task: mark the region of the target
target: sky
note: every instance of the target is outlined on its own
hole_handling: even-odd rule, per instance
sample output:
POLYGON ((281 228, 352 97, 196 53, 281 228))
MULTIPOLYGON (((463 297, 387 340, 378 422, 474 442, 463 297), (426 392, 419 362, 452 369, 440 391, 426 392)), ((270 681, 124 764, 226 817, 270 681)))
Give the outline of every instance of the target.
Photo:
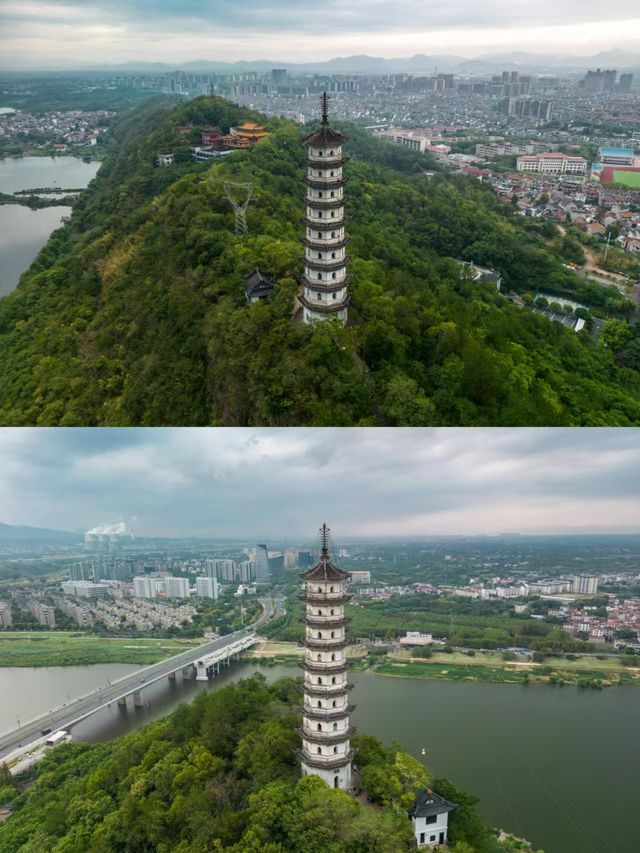
POLYGON ((418 53, 435 54, 451 53, 467 57, 516 50, 587 54, 610 48, 638 49, 640 45, 640 9, 636 0, 618 0, 611 8, 599 0, 482 0, 404 0, 400 6, 381 0, 324 0, 320 3, 295 4, 290 0, 0 0, 0 51, 3 67, 67 67, 71 64, 121 63, 131 60, 181 62, 199 59, 232 61, 254 59, 306 62, 363 53, 390 58, 418 53))
POLYGON ((80 531, 133 519, 134 532, 142 536, 205 536, 260 541, 287 538, 310 540, 324 521, 332 528, 336 542, 354 537, 446 535, 640 532, 640 429, 250 429, 43 429, 0 429, 0 522, 80 531))

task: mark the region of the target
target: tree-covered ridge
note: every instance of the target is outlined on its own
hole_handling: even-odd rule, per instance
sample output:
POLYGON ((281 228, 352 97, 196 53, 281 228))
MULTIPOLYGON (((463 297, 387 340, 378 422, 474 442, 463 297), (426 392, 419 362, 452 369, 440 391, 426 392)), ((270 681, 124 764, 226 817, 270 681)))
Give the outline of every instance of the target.
MULTIPOLYGON (((350 163, 346 167, 353 301, 348 329, 329 322, 312 329, 290 321, 301 269, 305 156, 299 127, 272 119, 272 136, 250 151, 236 152, 215 165, 190 163, 187 146, 204 124, 229 125, 260 116, 217 98, 200 98, 171 110, 162 99, 122 118, 112 132, 113 154, 75 208, 71 222, 54 234, 14 293, 0 302, 0 423, 52 425, 357 424, 625 425, 640 423, 640 326, 603 338, 608 347, 510 304, 489 285, 467 281, 451 258, 462 258, 500 269, 504 289, 528 293, 541 289, 577 296, 585 285, 568 269, 544 227, 505 211, 492 192, 471 179, 438 175, 430 182, 423 173, 426 158, 378 141, 357 128, 348 126, 350 163), (252 180, 257 195, 248 212, 249 238, 243 241, 233 234, 233 215, 223 195, 224 180, 252 180), (243 277, 257 267, 279 279, 270 302, 246 306, 243 277), (153 158, 159 150, 176 150, 177 164, 154 169, 153 158), (178 129, 191 124, 191 137, 178 129)), ((627 310, 603 288, 595 295, 607 309, 627 310)))
MULTIPOLYGON (((329 787, 315 775, 300 779, 296 760, 299 690, 291 678, 268 686, 260 675, 198 696, 192 704, 180 706, 172 715, 112 742, 98 745, 68 744, 53 749, 38 766, 36 782, 25 792, 17 795, 10 778, 0 770, 0 803, 13 801, 13 814, 0 828, 0 853, 201 853, 217 851, 279 853, 398 853, 411 848, 412 830, 407 814, 416 793, 430 781, 424 766, 396 747, 386 748, 376 739, 362 735, 355 736, 363 793, 358 799, 329 787)), ((450 816, 450 840, 453 853, 498 853, 522 848, 501 841, 474 810, 476 800, 442 779, 432 784, 459 807, 450 816)))

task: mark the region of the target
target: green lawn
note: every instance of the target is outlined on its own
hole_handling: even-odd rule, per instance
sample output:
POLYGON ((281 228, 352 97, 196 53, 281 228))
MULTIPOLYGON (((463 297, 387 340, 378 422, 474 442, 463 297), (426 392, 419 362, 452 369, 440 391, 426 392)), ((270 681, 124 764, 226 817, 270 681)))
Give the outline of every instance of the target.
POLYGON ((13 667, 56 666, 109 663, 151 664, 202 643, 201 639, 180 640, 149 638, 111 638, 78 632, 1 632, 0 637, 0 667, 13 667))
POLYGON ((615 170, 613 173, 613 182, 614 186, 621 186, 634 189, 640 188, 640 172, 625 172, 621 170, 615 170))

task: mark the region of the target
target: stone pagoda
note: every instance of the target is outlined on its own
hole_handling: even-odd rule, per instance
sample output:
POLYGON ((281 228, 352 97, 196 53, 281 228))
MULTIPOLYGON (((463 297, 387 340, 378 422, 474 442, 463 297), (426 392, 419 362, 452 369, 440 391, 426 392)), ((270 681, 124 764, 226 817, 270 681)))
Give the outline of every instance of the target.
POLYGON ((342 147, 344 137, 328 125, 328 98, 325 92, 322 98, 322 121, 320 129, 304 140, 308 150, 307 163, 308 169, 306 178, 307 192, 306 202, 304 274, 301 279, 303 292, 299 299, 303 307, 303 317, 305 324, 335 316, 344 324, 347 319, 347 307, 349 303, 346 247, 348 240, 345 233, 344 200, 343 188, 344 184, 342 147))
POLYGON ((347 789, 351 788, 351 767, 354 751, 350 746, 350 737, 353 732, 348 718, 354 707, 348 703, 351 686, 347 680, 345 603, 349 600, 346 590, 349 575, 331 563, 329 556, 329 530, 325 523, 321 529, 321 551, 319 563, 299 575, 305 582, 305 591, 301 598, 306 606, 304 651, 303 723, 299 733, 302 739, 302 747, 298 752, 303 775, 313 774, 319 776, 333 788, 347 789))

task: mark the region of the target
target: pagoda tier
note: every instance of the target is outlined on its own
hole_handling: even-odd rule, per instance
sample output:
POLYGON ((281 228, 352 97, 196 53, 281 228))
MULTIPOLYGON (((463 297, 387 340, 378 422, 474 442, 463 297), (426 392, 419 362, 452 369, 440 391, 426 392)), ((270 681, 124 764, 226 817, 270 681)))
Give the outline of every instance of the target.
POLYGON ((305 716, 311 719, 322 721, 332 721, 343 718, 345 713, 350 714, 354 711, 356 706, 352 704, 347 704, 341 709, 326 709, 313 707, 305 705, 298 707, 298 711, 305 716))
POLYGON ((303 747, 298 751, 303 775, 311 773, 320 776, 332 787, 347 789, 351 786, 351 763, 354 753, 349 743, 353 731, 348 717, 352 708, 348 701, 348 694, 352 686, 347 679, 348 664, 344 651, 347 644, 345 629, 348 621, 344 613, 344 604, 348 599, 345 589, 350 576, 330 562, 328 551, 328 530, 324 524, 321 533, 321 555, 318 564, 299 576, 305 581, 306 593, 302 598, 306 605, 306 612, 302 621, 306 627, 303 644, 305 648, 304 681, 300 687, 304 696, 302 709, 303 721, 299 732, 303 747))
POLYGON ((347 321, 349 298, 347 288, 348 280, 346 270, 349 259, 344 252, 345 241, 344 224, 344 188, 346 181, 343 172, 344 159, 342 155, 343 136, 331 128, 328 121, 328 99, 325 92, 322 101, 322 122, 320 128, 306 139, 307 155, 305 237, 304 274, 300 280, 302 291, 299 300, 303 308, 303 317, 305 324, 336 316, 343 324, 347 321))

